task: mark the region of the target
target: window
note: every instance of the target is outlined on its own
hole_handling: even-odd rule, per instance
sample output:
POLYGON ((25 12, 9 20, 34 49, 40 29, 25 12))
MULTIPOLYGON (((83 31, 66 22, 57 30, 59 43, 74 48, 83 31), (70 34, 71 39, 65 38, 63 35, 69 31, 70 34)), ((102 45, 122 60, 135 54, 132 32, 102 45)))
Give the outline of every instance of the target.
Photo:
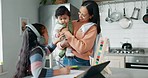
POLYGON ((1 0, 0 1, 0 62, 3 62, 3 52, 2 39, 2 13, 1 0))

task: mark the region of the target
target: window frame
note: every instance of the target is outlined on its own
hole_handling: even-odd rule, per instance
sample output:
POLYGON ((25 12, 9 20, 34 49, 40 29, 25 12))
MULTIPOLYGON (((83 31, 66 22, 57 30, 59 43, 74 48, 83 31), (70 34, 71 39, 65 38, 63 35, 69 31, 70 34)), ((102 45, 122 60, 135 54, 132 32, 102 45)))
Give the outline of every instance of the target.
POLYGON ((0 62, 3 62, 3 41, 2 38, 3 40, 2 35, 2 1, 0 0, 0 62))

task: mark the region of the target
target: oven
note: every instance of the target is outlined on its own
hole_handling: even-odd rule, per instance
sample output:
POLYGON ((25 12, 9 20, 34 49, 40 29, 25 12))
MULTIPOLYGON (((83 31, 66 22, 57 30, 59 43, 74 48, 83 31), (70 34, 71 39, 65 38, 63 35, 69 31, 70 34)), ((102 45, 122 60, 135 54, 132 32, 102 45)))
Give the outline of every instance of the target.
POLYGON ((122 53, 125 57, 125 67, 128 68, 144 69, 148 69, 148 56, 144 56, 145 53, 145 49, 141 48, 134 48, 131 50, 125 50, 118 48, 114 48, 116 49, 110 49, 110 53, 112 53, 118 55, 118 54, 122 55, 122 53))
POLYGON ((125 64, 126 68, 131 68, 144 69, 148 69, 148 57, 146 56, 126 56, 125 60, 125 64))

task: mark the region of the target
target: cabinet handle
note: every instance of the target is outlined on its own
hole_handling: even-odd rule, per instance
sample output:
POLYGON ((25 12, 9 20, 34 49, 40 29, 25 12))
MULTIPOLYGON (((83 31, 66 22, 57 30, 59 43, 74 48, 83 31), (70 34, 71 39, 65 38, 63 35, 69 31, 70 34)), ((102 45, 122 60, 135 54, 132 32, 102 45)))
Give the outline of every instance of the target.
POLYGON ((131 63, 131 67, 147 67, 148 69, 148 65, 132 65, 131 63))

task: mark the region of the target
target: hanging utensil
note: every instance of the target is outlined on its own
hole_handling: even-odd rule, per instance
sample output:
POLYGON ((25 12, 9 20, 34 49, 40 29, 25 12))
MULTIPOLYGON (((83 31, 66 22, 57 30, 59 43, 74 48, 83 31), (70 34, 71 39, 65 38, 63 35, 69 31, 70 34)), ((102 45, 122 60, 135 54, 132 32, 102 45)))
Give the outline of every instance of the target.
POLYGON ((99 13, 101 17, 102 14, 104 9, 103 6, 103 2, 101 2, 97 5, 99 5, 99 13))
POLYGON ((108 17, 106 17, 105 21, 111 23, 113 22, 110 17, 111 8, 108 2, 109 7, 108 10, 108 17))
POLYGON ((110 22, 108 23, 112 23, 113 22, 110 17, 110 8, 108 8, 108 17, 106 17, 105 21, 110 22))
MULTIPOLYGON (((126 13, 125 13, 125 3, 124 4, 123 12, 124 12, 123 18, 119 21, 120 26, 125 29, 129 28, 132 25, 132 20, 126 16, 126 13)), ((125 2, 125 1, 124 1, 125 2)))
POLYGON ((143 17, 143 21, 146 23, 148 23, 148 7, 147 5, 146 12, 146 13, 143 17))
POLYGON ((146 13, 143 17, 143 21, 148 24, 148 0, 147 1, 146 13))
POLYGON ((136 4, 136 2, 137 0, 134 2, 134 8, 131 18, 132 19, 138 20, 140 11, 140 9, 135 6, 136 4))
POLYGON ((116 0, 115 3, 115 12, 112 13, 110 17, 113 22, 115 22, 119 21, 122 17, 121 13, 119 12, 117 12, 116 7, 116 0))
POLYGON ((138 20, 139 16, 140 9, 135 7, 132 14, 131 19, 133 19, 138 20))

